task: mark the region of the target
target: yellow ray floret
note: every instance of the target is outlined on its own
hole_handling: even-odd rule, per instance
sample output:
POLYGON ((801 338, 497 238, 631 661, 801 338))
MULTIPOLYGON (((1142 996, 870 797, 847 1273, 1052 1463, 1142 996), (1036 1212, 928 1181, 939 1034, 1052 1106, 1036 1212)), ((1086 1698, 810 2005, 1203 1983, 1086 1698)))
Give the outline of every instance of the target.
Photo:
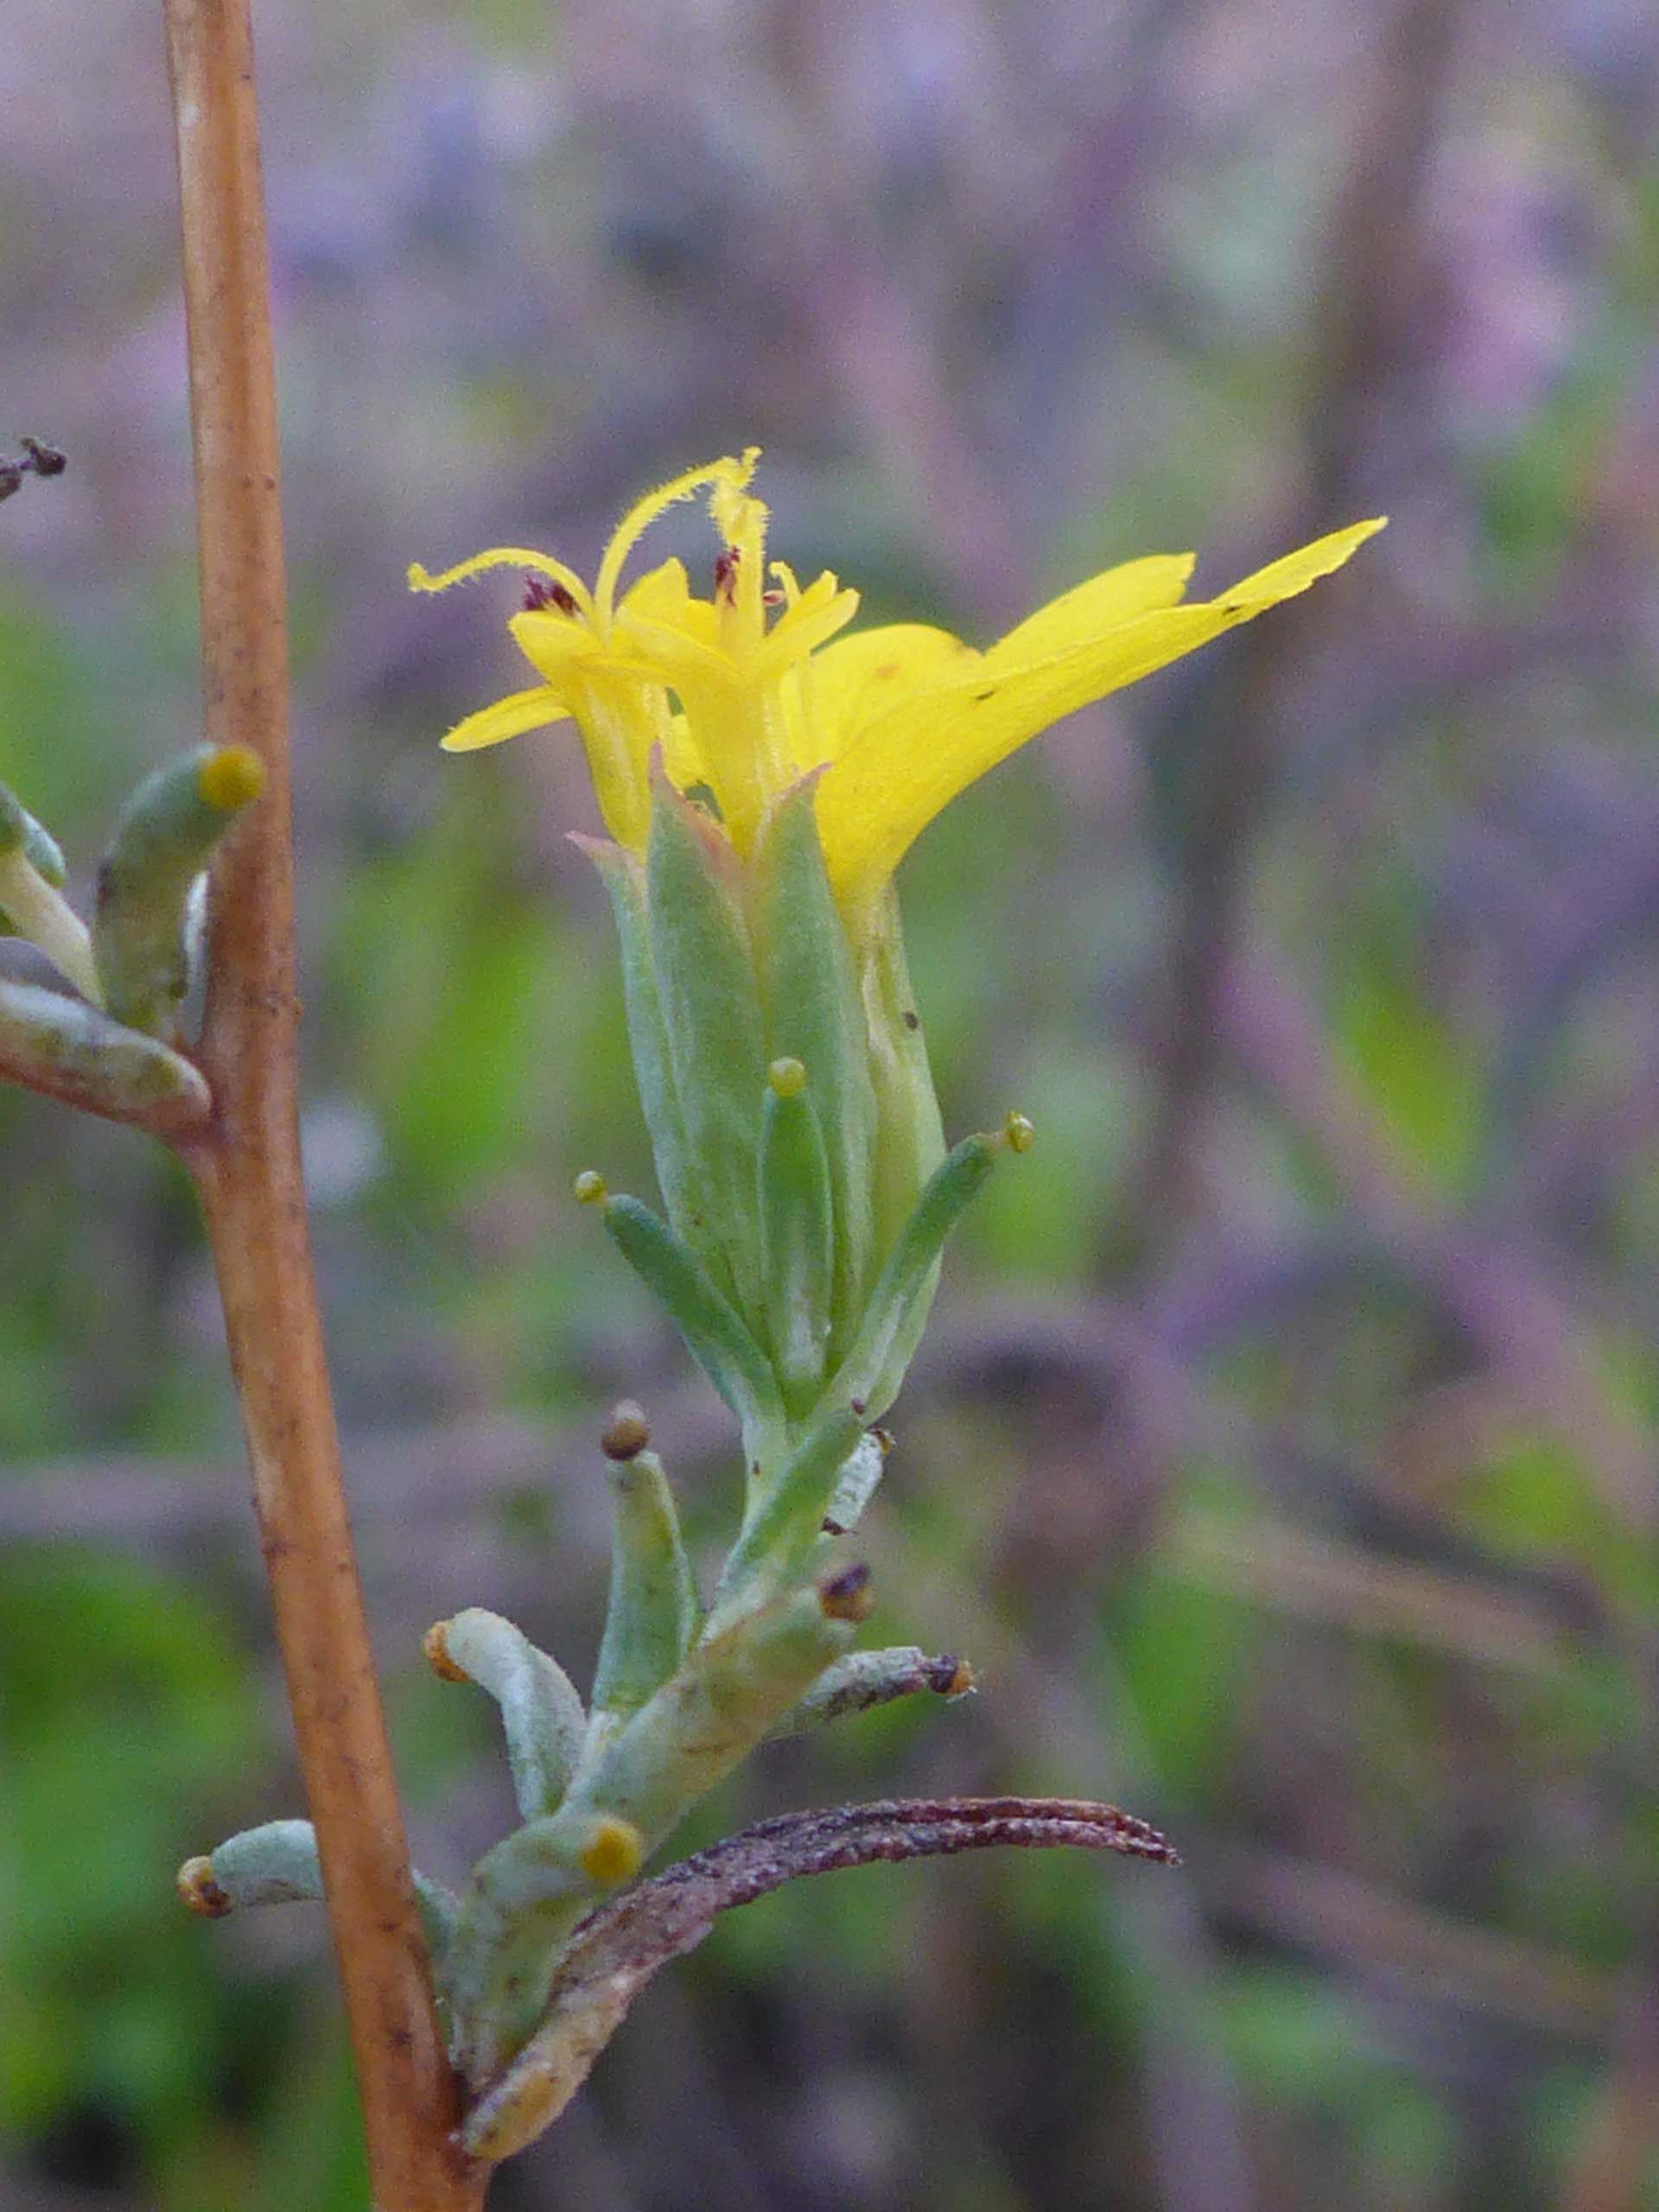
POLYGON ((1377 518, 1333 533, 1247 578, 1212 602, 1182 602, 1179 594, 1192 563, 1189 556, 1138 561, 1104 574, 1043 609, 984 653, 940 665, 938 677, 880 707, 869 703, 817 788, 819 829, 831 878, 842 897, 855 902, 880 889, 920 831, 957 796, 1033 737, 1069 714, 1152 672, 1311 585, 1344 563, 1360 543, 1384 525, 1377 518))
POLYGON ((448 750, 474 750, 568 716, 581 728, 606 824, 620 843, 642 851, 648 822, 650 757, 659 746, 676 783, 707 789, 737 850, 748 852, 767 808, 800 774, 822 768, 815 800, 827 868, 849 914, 869 911, 916 836, 958 793, 1052 722, 1173 661, 1330 574, 1384 523, 1377 518, 1335 532, 1254 574, 1211 601, 1185 601, 1192 556, 1153 556, 1118 566, 1061 595, 982 652, 928 625, 902 624, 842 635, 858 603, 828 572, 804 588, 782 563, 766 568, 766 508, 748 490, 758 452, 688 471, 635 504, 608 543, 591 590, 565 565, 525 549, 493 549, 437 575, 411 568, 411 588, 435 592, 497 567, 520 569, 531 588, 511 633, 543 681, 467 718, 443 740, 448 750), (667 561, 618 596, 624 565, 646 529, 668 506, 705 489, 722 545, 708 600, 693 594, 683 564, 667 561))

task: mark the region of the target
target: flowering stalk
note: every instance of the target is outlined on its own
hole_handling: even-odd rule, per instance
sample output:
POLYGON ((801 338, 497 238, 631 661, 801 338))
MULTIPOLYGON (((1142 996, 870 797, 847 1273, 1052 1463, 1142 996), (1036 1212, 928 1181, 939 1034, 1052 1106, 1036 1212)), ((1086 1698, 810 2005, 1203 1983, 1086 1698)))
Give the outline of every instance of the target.
MULTIPOLYGON (((621 945, 627 1023, 664 1212, 584 1172, 575 1189, 670 1316, 740 1425, 744 1465, 741 1511, 723 1568, 705 1600, 686 1563, 672 1491, 636 1408, 620 1408, 603 1440, 614 1513, 611 1600, 590 1700, 508 1623, 473 1609, 431 1631, 427 1650, 443 1675, 473 1681, 499 1706, 522 1819, 454 1895, 423 1884, 453 2058, 474 2097, 459 2139, 478 2157, 500 2158, 557 2116, 649 1970, 696 1939, 715 1911, 781 1879, 836 1865, 999 1844, 1079 1843, 1168 1859, 1157 1832, 1106 1807, 1008 1800, 853 1808, 730 1850, 729 1881, 687 1863, 610 1908, 695 1803, 769 1736, 904 1695, 972 1687, 958 1659, 849 1649, 871 1605, 868 1569, 839 1552, 880 1479, 887 1440, 875 1425, 898 1394, 928 1313, 946 1236, 999 1162, 1033 1141, 1023 1115, 946 1147, 906 969, 892 874, 912 840, 953 796, 1050 722, 1299 592, 1342 563, 1379 523, 1355 524, 1262 570, 1212 602, 1183 602, 1190 558, 1135 561, 1071 591, 982 654, 941 631, 910 624, 842 636, 858 601, 828 573, 806 587, 766 556, 766 510, 750 492, 753 453, 688 473, 639 503, 610 540, 592 586, 550 556, 500 548, 410 583, 430 592, 505 566, 528 578, 510 631, 542 680, 464 721, 444 741, 460 752, 569 720, 583 741, 609 839, 584 841, 609 891, 621 945), (626 561, 658 514, 702 491, 720 541, 706 600, 672 559, 623 588, 626 561)), ((276 1822, 188 1869, 187 1894, 202 1910, 299 1894, 312 1878, 304 1834, 276 1822)))
MULTIPOLYGON (((168 0, 167 16, 178 124, 200 538, 207 743, 157 769, 128 799, 101 863, 90 925, 66 897, 67 865, 54 839, 10 791, 0 785, 0 931, 29 940, 57 975, 49 983, 0 977, 0 1077, 171 1141, 189 1165, 207 1210, 240 1392, 296 1736, 315 1821, 280 1824, 186 1885, 199 1910, 318 1892, 324 1863, 363 2100, 372 2189, 383 2212, 478 2212, 486 2174, 451 2135, 460 2104, 435 2012, 427 1961, 447 1927, 442 1889, 412 1882, 346 1524, 308 1253, 297 1140, 285 718, 285 642, 274 410, 246 8, 168 0), (252 818, 226 854, 211 953, 204 938, 208 868, 249 810, 252 818), (209 984, 203 1034, 193 1045, 181 1033, 183 1005, 204 977, 209 984)), ((25 440, 25 463, 0 461, 0 499, 64 465, 53 448, 25 440)))
MULTIPOLYGON (((252 747, 270 790, 221 874, 213 914, 211 978, 200 1058, 216 1106, 214 1120, 188 1152, 208 1219, 251 1459, 260 1527, 302 1766, 315 1824, 363 2107, 372 2198, 379 2212, 477 2212, 484 2177, 448 2139, 458 2100, 443 2047, 353 1554, 308 1245, 297 1128, 291 853, 288 803, 286 632, 275 394, 257 112, 248 0, 162 0, 178 149, 200 566, 204 691, 208 736, 252 747)), ((137 1002, 167 1018, 172 988, 164 957, 128 977, 137 1002)), ((165 836, 156 855, 159 880, 175 885, 165 836)))

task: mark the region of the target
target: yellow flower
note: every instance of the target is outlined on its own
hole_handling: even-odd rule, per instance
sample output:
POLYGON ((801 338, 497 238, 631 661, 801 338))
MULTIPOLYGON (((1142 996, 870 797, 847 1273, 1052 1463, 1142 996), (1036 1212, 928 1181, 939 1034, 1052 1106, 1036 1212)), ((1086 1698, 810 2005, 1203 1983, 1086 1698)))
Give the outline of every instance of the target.
POLYGON ((671 781, 711 796, 733 845, 747 856, 772 800, 815 770, 817 819, 830 878, 850 923, 874 914, 897 865, 918 835, 956 796, 1044 728, 1301 591, 1342 564, 1384 521, 1371 518, 1332 533, 1256 572, 1211 601, 1184 601, 1193 556, 1152 556, 1110 569, 1051 602, 982 652, 928 625, 898 624, 841 636, 858 602, 828 571, 804 589, 784 563, 766 564, 766 508, 748 492, 758 449, 680 475, 637 503, 610 539, 591 590, 565 565, 530 550, 494 548, 436 575, 412 566, 410 588, 435 592, 498 566, 527 571, 527 603, 508 626, 543 681, 467 718, 442 741, 448 750, 474 750, 569 716, 578 724, 607 829, 620 844, 642 855, 648 830, 650 758, 659 746, 671 781), (721 543, 709 599, 696 598, 677 559, 651 570, 618 596, 624 564, 646 529, 669 505, 704 489, 721 543))

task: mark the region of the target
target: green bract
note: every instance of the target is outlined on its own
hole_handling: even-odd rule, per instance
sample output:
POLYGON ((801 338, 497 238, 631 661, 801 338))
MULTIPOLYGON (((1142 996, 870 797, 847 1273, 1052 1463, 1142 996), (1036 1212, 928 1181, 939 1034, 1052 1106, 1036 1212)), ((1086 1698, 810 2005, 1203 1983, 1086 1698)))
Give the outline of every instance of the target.
POLYGON ((842 1413, 855 1398, 872 1421, 895 1393, 925 1318, 937 1272, 938 1236, 920 1269, 907 1261, 899 1290, 885 1270, 928 1229, 912 1216, 943 1153, 938 1110, 907 977, 895 901, 855 944, 830 893, 808 779, 783 795, 763 825, 752 861, 742 861, 710 814, 658 777, 644 868, 620 849, 585 840, 608 885, 622 944, 626 1009, 640 1094, 669 1218, 666 1226, 630 1199, 607 1203, 607 1226, 747 1428, 751 1464, 783 1414, 784 1445, 798 1440, 826 1409, 826 1395, 880 1305, 883 1357, 843 1378, 842 1413))

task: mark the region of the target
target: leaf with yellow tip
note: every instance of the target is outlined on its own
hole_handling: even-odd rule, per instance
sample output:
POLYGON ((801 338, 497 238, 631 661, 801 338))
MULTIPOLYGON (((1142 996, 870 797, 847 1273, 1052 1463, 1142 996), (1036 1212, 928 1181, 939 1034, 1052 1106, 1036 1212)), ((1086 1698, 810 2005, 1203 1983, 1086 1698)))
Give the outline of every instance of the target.
POLYGON ((632 1878, 641 1865, 645 1855, 645 1839, 635 1824, 611 1815, 595 1819, 589 1835, 578 1853, 579 1865, 591 1880, 612 1888, 632 1878))

